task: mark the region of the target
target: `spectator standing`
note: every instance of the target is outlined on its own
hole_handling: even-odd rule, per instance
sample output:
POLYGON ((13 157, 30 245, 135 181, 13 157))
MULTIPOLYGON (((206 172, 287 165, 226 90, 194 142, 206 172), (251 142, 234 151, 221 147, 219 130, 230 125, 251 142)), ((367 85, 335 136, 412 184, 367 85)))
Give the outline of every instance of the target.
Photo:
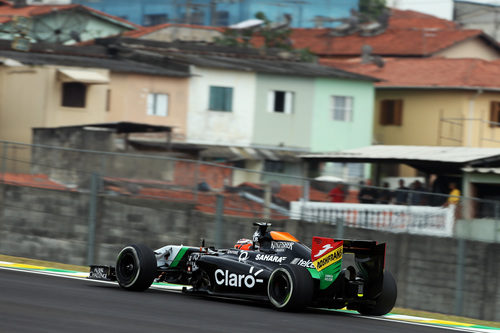
POLYGON ((449 191, 449 196, 447 200, 447 205, 453 204, 454 205, 458 204, 460 199, 461 193, 459 189, 458 190, 457 185, 455 182, 451 182, 449 185, 450 193, 449 191))
POLYGON ((384 182, 383 185, 383 189, 380 190, 378 196, 380 205, 381 204, 387 204, 391 203, 392 198, 393 194, 391 190, 389 188, 389 184, 388 182, 384 182))
POLYGON ((367 186, 365 186, 365 182, 364 181, 360 181, 359 186, 360 184, 360 189, 358 195, 358 200, 360 203, 364 203, 371 204, 375 203, 377 199, 377 191, 370 186, 372 184, 371 183, 368 179, 367 184, 367 186))
POLYGON ((395 203, 399 205, 406 205, 408 202, 408 194, 409 188, 406 187, 403 179, 399 179, 399 186, 395 192, 394 195, 395 199, 395 203))
POLYGON ((345 200, 346 195, 345 194, 344 184, 340 183, 338 183, 335 188, 332 189, 328 194, 331 200, 331 202, 344 202, 345 200))
POLYGON ((424 192, 426 192, 425 188, 423 187, 421 181, 417 180, 412 184, 411 188, 412 192, 410 194, 410 204, 413 205, 423 205, 424 203, 424 192))

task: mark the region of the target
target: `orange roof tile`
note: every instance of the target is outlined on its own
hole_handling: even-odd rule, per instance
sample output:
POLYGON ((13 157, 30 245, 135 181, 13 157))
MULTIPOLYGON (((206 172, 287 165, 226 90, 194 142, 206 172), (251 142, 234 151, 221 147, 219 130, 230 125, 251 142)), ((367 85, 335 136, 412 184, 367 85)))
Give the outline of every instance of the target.
MULTIPOLYGON (((387 29, 383 33, 373 36, 363 36, 358 33, 342 36, 335 36, 330 34, 331 29, 323 28, 307 29, 301 28, 293 29, 290 38, 294 47, 300 49, 307 48, 313 53, 321 57, 336 57, 345 58, 360 55, 363 45, 370 45, 373 49, 372 53, 377 55, 388 56, 428 56, 462 41, 472 38, 479 37, 490 40, 481 30, 461 30, 454 22, 442 19, 429 15, 413 11, 404 11, 392 9, 387 29)), ((259 47, 263 45, 263 38, 258 36, 253 39, 253 43, 259 47)))
POLYGON ((377 87, 416 87, 457 88, 475 88, 480 87, 486 89, 490 88, 496 90, 500 89, 500 61, 489 61, 478 59, 420 58, 390 58, 385 60, 384 66, 380 68, 373 64, 361 64, 359 59, 344 60, 324 59, 320 61, 323 65, 327 65, 357 73, 377 77, 383 81, 375 83, 377 87))
POLYGON ((162 24, 146 27, 141 27, 140 29, 133 31, 129 31, 123 34, 125 36, 134 38, 138 38, 160 30, 171 27, 191 28, 194 29, 212 30, 216 31, 223 32, 225 28, 219 27, 203 26, 199 25, 181 24, 164 23, 162 24))
POLYGON ((16 8, 10 3, 6 1, 2 1, 2 5, 0 5, 0 23, 9 22, 14 17, 19 16, 26 17, 30 17, 44 15, 49 14, 55 11, 59 11, 68 10, 75 8, 80 8, 103 17, 105 17, 122 23, 130 26, 136 29, 142 27, 122 18, 111 15, 89 7, 77 4, 59 5, 29 5, 22 7, 16 8))
POLYGON ((72 190, 64 185, 60 183, 50 180, 48 176, 44 174, 23 174, 5 173, 0 175, 0 180, 7 184, 15 185, 32 187, 48 189, 65 190, 72 190))
POLYGON ((389 19, 389 26, 392 28, 417 28, 421 29, 425 28, 430 29, 430 28, 443 29, 456 29, 460 26, 455 22, 420 12, 411 10, 401 10, 392 8, 391 11, 391 15, 389 19))

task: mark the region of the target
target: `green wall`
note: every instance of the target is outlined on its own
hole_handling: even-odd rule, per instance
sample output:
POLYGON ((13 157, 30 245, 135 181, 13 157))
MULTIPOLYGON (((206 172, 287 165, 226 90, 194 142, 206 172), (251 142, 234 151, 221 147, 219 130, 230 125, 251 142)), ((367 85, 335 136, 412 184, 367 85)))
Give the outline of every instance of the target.
POLYGON ((292 147, 308 149, 310 147, 312 114, 314 109, 314 104, 313 100, 314 92, 314 79, 289 76, 280 76, 259 74, 257 77, 256 102, 256 110, 252 143, 258 145, 280 146, 281 143, 288 148, 292 147), (291 114, 278 113, 268 112, 268 93, 274 90, 289 91, 294 92, 294 107, 291 114))
POLYGON ((373 134, 374 96, 374 86, 372 82, 364 81, 319 78, 315 80, 315 85, 314 98, 310 104, 315 106, 312 118, 311 137, 311 151, 316 152, 329 152, 367 146, 371 145, 373 134), (353 97, 353 119, 349 122, 337 121, 333 120, 331 101, 331 96, 349 96, 353 97))

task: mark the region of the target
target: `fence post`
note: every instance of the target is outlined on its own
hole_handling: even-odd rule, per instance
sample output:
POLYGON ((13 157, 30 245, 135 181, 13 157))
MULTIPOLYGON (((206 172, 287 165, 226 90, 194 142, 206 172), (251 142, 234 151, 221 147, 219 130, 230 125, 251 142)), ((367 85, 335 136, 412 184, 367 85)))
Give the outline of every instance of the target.
POLYGON ((460 237, 457 244, 457 256, 456 277, 456 281, 455 286, 456 284, 455 294, 454 311, 455 315, 460 316, 462 315, 463 308, 464 294, 464 285, 465 263, 465 258, 466 246, 465 239, 460 237))
POLYGON ((200 181, 200 166, 201 168, 200 161, 200 157, 199 156, 196 162, 195 170, 194 189, 194 200, 197 204, 198 200, 198 185, 200 181))
POLYGON ((216 248, 222 248, 222 242, 223 222, 224 200, 224 196, 220 194, 216 194, 216 210, 215 219, 216 217, 215 224, 215 244, 216 248))
POLYGON ((96 224, 97 202, 98 190, 99 178, 99 174, 94 172, 91 177, 91 183, 89 195, 89 204, 88 227, 88 233, 87 256, 87 265, 91 265, 94 263, 95 249, 96 224))
POLYGON ((499 242, 500 224, 500 219, 499 212, 500 212, 498 203, 495 203, 495 224, 494 237, 494 241, 495 243, 499 242))
POLYGON ((338 239, 342 239, 344 236, 344 218, 340 217, 337 216, 336 221, 336 238, 338 239))
POLYGON ((264 187, 264 194, 263 213, 263 218, 267 220, 271 218, 271 205, 272 199, 271 186, 269 183, 265 183, 263 187, 264 187))
POLYGON ((1 183, 0 202, 1 209, 0 214, 0 221, 2 220, 5 215, 5 206, 4 202, 5 194, 5 179, 6 167, 7 155, 8 143, 4 142, 3 145, 2 152, 1 171, 0 169, 1 174, 0 183, 1 183))

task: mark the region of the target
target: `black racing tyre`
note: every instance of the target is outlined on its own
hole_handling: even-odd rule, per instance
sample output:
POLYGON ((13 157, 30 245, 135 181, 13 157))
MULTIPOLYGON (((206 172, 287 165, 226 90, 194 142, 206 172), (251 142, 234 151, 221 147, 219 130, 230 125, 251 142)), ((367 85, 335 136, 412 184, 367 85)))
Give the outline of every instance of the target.
POLYGON ((381 294, 375 299, 376 304, 368 306, 363 304, 357 311, 363 315, 381 316, 386 314, 390 312, 393 308, 395 304, 397 297, 397 287, 396 282, 393 276, 389 271, 385 271, 383 277, 383 286, 381 294))
POLYGON ((129 245, 122 249, 118 255, 116 263, 116 278, 121 288, 132 291, 144 291, 150 287, 157 275, 157 265, 156 258, 153 251, 145 245, 139 244, 132 245, 129 245))
POLYGON ((292 265, 282 265, 273 271, 268 281, 267 290, 268 297, 273 307, 278 310, 283 311, 299 311, 310 305, 312 300, 314 289, 314 284, 311 276, 308 270, 300 266, 292 265))

